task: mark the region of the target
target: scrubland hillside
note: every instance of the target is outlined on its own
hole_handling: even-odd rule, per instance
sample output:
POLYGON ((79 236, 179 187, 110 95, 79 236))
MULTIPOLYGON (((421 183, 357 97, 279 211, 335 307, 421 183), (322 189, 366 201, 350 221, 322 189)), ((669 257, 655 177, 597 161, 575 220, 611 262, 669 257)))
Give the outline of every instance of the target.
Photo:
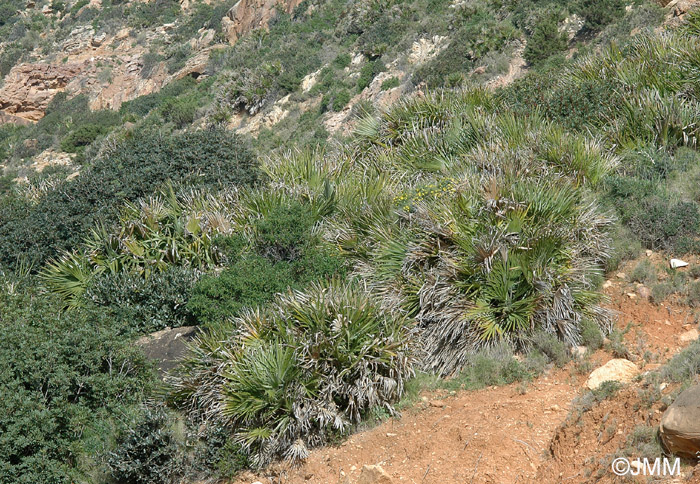
MULTIPOLYGON (((318 471, 318 449, 347 444, 349 436, 420 410, 421 396, 453 397, 471 414, 470 402, 501 403, 516 385, 521 396, 550 378, 571 381, 553 391, 515 399, 572 412, 540 423, 543 455, 524 477, 558 483, 577 438, 567 433, 578 421, 607 426, 602 409, 619 395, 615 384, 576 396, 584 375, 613 356, 649 372, 619 394, 652 413, 643 429, 628 425, 605 441, 605 454, 598 454, 589 435, 588 458, 576 476, 593 480, 620 449, 659 454, 654 416, 696 378, 699 366, 696 310, 700 297, 700 153, 700 16, 689 1, 662 5, 644 1, 339 1, 237 2, 87 0, 19 3, 11 0, 0 6, 0 270, 0 388, 0 481, 11 483, 146 483, 213 482, 273 475, 277 480, 328 482, 328 470, 318 471), (305 463, 316 471, 279 471, 281 465, 305 463), (691 262, 685 268, 667 268, 671 257, 691 262), (680 343, 674 339, 681 330, 696 331, 680 343), (666 310, 672 323, 655 326, 666 310)), ((493 458, 491 474, 477 474, 483 453, 499 452, 487 442, 459 479, 498 480, 510 458, 493 458)), ((411 463, 393 468, 393 478, 420 479, 411 463)))

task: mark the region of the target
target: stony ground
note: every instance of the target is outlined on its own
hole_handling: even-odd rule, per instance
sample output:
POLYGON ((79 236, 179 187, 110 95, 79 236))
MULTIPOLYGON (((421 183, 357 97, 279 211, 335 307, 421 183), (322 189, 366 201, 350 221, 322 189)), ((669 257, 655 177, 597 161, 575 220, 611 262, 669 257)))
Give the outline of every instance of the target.
MULTIPOLYGON (((593 354, 587 364, 572 362, 562 369, 552 369, 530 383, 488 388, 476 391, 426 393, 417 405, 403 412, 401 418, 391 419, 369 430, 355 434, 338 446, 314 450, 305 465, 295 468, 280 464, 260 473, 243 475, 233 484, 268 483, 350 484, 393 483, 505 483, 616 482, 620 479, 609 471, 610 456, 624 447, 628 436, 637 425, 658 425, 663 409, 658 402, 649 409, 641 406, 639 392, 643 383, 635 382, 623 388, 615 398, 605 401, 580 417, 573 401, 585 391, 585 384, 590 371, 612 359, 614 355, 602 350, 593 354), (380 466, 385 474, 370 473, 364 466, 380 466)), ((634 267, 632 262, 606 283, 605 291, 610 297, 609 307, 617 312, 617 326, 630 328, 624 336, 630 359, 640 366, 641 372, 653 371, 697 337, 692 310, 677 301, 656 305, 644 297, 644 292, 624 273, 634 267)), ((692 463, 684 463, 682 482, 700 482, 700 470, 693 475, 692 463)), ((663 393, 675 390, 669 385, 663 393)))

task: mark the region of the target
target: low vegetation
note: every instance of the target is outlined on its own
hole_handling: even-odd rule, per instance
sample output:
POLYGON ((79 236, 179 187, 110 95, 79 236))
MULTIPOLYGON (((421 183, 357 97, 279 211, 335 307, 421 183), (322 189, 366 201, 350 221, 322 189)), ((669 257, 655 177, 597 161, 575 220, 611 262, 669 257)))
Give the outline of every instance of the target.
MULTIPOLYGON (((605 273, 646 247, 679 256, 699 252, 700 226, 696 119, 700 98, 695 82, 700 64, 697 15, 675 30, 649 31, 663 18, 663 10, 644 2, 594 1, 468 2, 461 6, 427 0, 370 3, 330 1, 318 5, 305 2, 230 46, 213 51, 205 73, 170 83, 158 92, 125 102, 118 111, 88 109, 87 97, 56 95, 42 121, 27 127, 0 126, 0 158, 9 168, 0 182, 0 320, 5 330, 0 351, 4 411, 0 420, 0 480, 11 482, 166 482, 229 477, 245 467, 260 468, 277 459, 303 460, 314 447, 338 441, 369 419, 395 414, 425 389, 457 390, 527 381, 553 365, 565 366, 574 345, 608 349, 618 357, 628 354, 599 289, 605 273), (147 333, 182 326, 199 326, 182 363, 161 382, 135 342, 147 333), (369 102, 353 107, 354 134, 329 142, 322 115, 341 112, 368 87, 389 93, 421 91, 377 112, 369 102), (288 102, 312 106, 247 139, 223 127, 234 115, 248 119, 287 95, 288 102), (19 185, 12 181, 21 164, 49 148, 71 154, 76 174, 54 167, 19 185), (527 73, 508 86, 488 89, 473 83, 478 68, 486 80, 516 53, 525 56, 527 73), (419 38, 432 44, 431 57, 410 63, 406 54, 419 38), (313 87, 301 88, 310 74, 317 80, 313 87)), ((43 42, 37 33, 49 22, 60 37, 85 20, 112 33, 122 22, 141 30, 172 22, 172 46, 155 45, 143 56, 144 79, 160 67, 175 73, 192 54, 190 40, 204 25, 220 39, 224 3, 197 3, 185 14, 174 0, 135 4, 104 0, 100 11, 83 2, 52 3, 66 16, 38 19, 13 15, 22 5, 0 6, 0 33, 10 40, 0 56, 0 74, 43 42)), ((678 293, 691 305, 700 304, 699 283, 644 261, 629 276, 650 287, 655 303, 678 293)), ((693 344, 661 371, 669 381, 685 381, 698 368, 693 344)), ((583 409, 615 395, 617 387, 608 384, 580 400, 583 409)), ((646 428, 639 428, 629 446, 652 445, 646 428)))

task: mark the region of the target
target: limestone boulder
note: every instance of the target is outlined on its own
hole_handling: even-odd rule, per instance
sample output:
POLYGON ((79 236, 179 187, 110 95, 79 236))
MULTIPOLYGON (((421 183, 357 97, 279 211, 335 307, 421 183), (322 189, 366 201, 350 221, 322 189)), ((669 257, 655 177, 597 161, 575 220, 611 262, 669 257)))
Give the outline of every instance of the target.
POLYGON ((639 368, 633 363, 626 359, 612 359, 602 366, 594 370, 590 375, 585 385, 590 389, 594 390, 600 387, 605 381, 613 381, 621 383, 630 383, 640 372, 639 368))
POLYGON ((693 385, 680 394, 664 413, 662 417, 659 430, 661 439, 667 450, 679 456, 695 459, 700 451, 700 385, 693 385))

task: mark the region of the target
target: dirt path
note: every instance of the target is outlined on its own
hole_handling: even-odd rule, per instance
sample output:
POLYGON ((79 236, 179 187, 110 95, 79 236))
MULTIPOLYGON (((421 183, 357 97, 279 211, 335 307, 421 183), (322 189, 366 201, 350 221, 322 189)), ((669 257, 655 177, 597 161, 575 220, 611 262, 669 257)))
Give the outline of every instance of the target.
MULTIPOLYGON (((281 472, 280 477, 268 482, 326 484, 344 481, 341 471, 353 482, 358 478, 363 465, 379 465, 398 482, 415 483, 448 483, 455 482, 494 483, 523 482, 534 477, 555 430, 568 411, 568 404, 578 391, 579 380, 572 380, 566 370, 559 370, 550 376, 537 379, 523 394, 521 385, 517 384, 471 392, 462 392, 445 398, 432 394, 415 408, 405 412, 401 419, 392 419, 370 430, 355 435, 338 447, 315 450, 305 465, 298 469, 279 467, 273 473, 281 472)), ((258 480, 266 484, 272 476, 258 475, 245 475, 237 483, 248 483, 258 480)))
MULTIPOLYGON (((656 406, 642 415, 635 406, 638 402, 637 389, 630 387, 611 403, 606 402, 588 416, 590 431, 572 429, 564 425, 574 399, 581 394, 588 373, 577 372, 574 363, 564 368, 551 370, 527 385, 519 384, 458 392, 454 395, 424 394, 422 402, 407 411, 398 419, 391 419, 376 427, 354 435, 338 446, 314 450, 305 464, 295 469, 280 463, 261 473, 240 475, 234 484, 248 484, 258 481, 264 484, 343 484, 356 482, 364 465, 380 465, 391 477, 393 483, 444 484, 588 482, 590 476, 585 477, 585 463, 609 454, 624 444, 626 436, 643 420, 656 426, 662 412, 656 406), (619 427, 604 446, 600 446, 598 427, 612 416, 619 427)), ((629 327, 624 339, 632 358, 646 370, 653 370, 688 343, 679 336, 691 330, 690 309, 679 304, 656 305, 637 296, 630 297, 636 286, 617 276, 608 283, 605 291, 611 297, 610 307, 618 312, 618 327, 629 327)), ((591 359, 591 367, 601 366, 613 355, 599 350, 591 359)))

